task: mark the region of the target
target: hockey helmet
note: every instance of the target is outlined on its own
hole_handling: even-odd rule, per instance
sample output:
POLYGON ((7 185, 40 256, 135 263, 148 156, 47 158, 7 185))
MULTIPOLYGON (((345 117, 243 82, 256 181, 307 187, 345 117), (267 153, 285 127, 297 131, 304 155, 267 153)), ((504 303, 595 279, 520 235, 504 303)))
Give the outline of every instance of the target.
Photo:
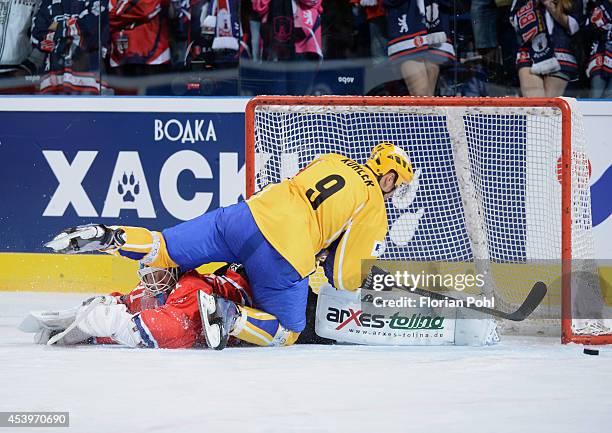
POLYGON ((180 276, 180 268, 169 268, 151 267, 142 265, 138 271, 138 275, 142 286, 144 287, 144 291, 147 296, 152 297, 169 290, 174 289, 180 276))
POLYGON ((392 170, 398 174, 395 182, 396 187, 404 183, 410 183, 413 177, 413 169, 411 164, 405 151, 392 143, 388 142, 384 142, 375 146, 372 150, 371 157, 364 163, 378 176, 382 176, 392 170))

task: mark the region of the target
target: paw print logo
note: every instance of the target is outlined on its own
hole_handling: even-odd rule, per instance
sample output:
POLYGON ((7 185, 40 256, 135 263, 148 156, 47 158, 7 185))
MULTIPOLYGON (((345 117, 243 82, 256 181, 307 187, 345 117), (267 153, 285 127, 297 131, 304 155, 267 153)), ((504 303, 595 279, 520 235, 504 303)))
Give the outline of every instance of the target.
MULTIPOLYGON (((413 238, 420 224, 420 220, 423 216, 425 212, 425 208, 420 208, 415 212, 405 212, 398 217, 391 225, 389 232, 389 237, 392 242, 398 246, 406 246, 413 238)), ((413 180, 410 184, 401 188, 393 195, 392 202, 394 207, 399 210, 406 209, 413 203, 419 188, 419 181, 421 174, 421 169, 417 169, 414 174, 413 180)))
POLYGON ((125 172, 121 178, 118 183, 117 191, 121 195, 124 202, 134 202, 136 196, 140 193, 140 189, 139 182, 137 182, 133 173, 128 176, 125 172))

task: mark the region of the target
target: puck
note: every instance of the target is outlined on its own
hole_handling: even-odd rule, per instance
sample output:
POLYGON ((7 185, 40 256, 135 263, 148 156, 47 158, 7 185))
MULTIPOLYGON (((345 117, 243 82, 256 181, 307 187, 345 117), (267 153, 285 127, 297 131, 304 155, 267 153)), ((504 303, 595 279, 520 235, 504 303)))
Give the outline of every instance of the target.
POLYGON ((599 351, 598 349, 594 349, 584 348, 583 353, 589 355, 599 355, 599 351))

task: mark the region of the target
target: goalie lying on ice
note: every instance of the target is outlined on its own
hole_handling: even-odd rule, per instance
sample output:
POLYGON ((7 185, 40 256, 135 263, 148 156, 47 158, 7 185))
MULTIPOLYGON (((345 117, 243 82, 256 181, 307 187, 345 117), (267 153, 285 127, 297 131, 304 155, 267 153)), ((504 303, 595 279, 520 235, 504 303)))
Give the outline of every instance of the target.
POLYGON ((222 349, 229 335, 260 345, 289 345, 295 341, 307 323, 305 315, 308 290, 308 277, 316 268, 317 254, 331 247, 332 251, 326 262, 332 270, 329 274, 334 286, 340 290, 356 290, 361 284, 361 260, 375 258, 380 254, 387 231, 387 218, 384 199, 392 196, 395 189, 413 179, 412 167, 405 152, 391 143, 381 143, 373 148, 370 159, 363 165, 341 155, 331 154, 317 158, 294 177, 268 186, 245 202, 219 209, 160 232, 154 232, 138 227, 106 227, 102 225, 81 226, 64 231, 46 245, 57 251, 69 253, 99 250, 138 260, 149 266, 194 269, 207 262, 236 262, 244 264, 251 286, 254 304, 260 311, 243 307, 230 300, 200 292, 200 308, 208 344, 215 349, 222 349))
POLYGON ((84 343, 102 344, 117 343, 133 347, 168 348, 190 348, 204 345, 197 295, 200 291, 221 296, 247 308, 251 305, 251 292, 242 266, 234 264, 222 267, 213 273, 204 275, 194 271, 180 274, 178 268, 160 268, 146 267, 139 270, 140 283, 127 294, 115 293, 88 299, 81 306, 62 311, 32 312, 23 322, 20 327, 23 331, 36 333, 34 341, 40 344, 54 343, 65 345, 84 343))

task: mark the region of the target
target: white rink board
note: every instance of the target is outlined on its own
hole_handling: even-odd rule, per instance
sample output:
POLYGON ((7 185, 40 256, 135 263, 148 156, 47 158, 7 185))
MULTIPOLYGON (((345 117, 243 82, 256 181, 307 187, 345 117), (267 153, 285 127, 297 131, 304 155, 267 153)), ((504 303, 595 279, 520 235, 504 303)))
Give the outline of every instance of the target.
MULTIPOLYGON (((586 138, 592 168, 591 185, 601 179, 605 171, 610 169, 612 165, 612 100, 604 101, 580 101, 580 107, 583 113, 585 126, 586 138)), ((595 249, 595 257, 601 259, 612 259, 612 217, 608 216, 602 223, 594 227, 595 249)), ((609 182, 607 187, 609 194, 607 198, 608 202, 612 202, 612 182, 609 182)))
MULTIPOLYGON (((253 432, 258 433, 397 432, 438 433, 608 433, 612 424, 612 352, 601 352, 600 356, 583 356, 581 346, 559 344, 557 338, 508 339, 497 346, 485 348, 437 347, 294 346, 287 348, 257 348, 227 349, 223 351, 134 349, 107 346, 49 347, 31 344, 31 336, 15 329, 21 318, 30 309, 71 307, 87 296, 72 294, 0 293, 0 411, 70 411, 70 427, 66 432, 93 433, 253 432)), ((5 431, 42 432, 48 430, 22 428, 5 431)))

